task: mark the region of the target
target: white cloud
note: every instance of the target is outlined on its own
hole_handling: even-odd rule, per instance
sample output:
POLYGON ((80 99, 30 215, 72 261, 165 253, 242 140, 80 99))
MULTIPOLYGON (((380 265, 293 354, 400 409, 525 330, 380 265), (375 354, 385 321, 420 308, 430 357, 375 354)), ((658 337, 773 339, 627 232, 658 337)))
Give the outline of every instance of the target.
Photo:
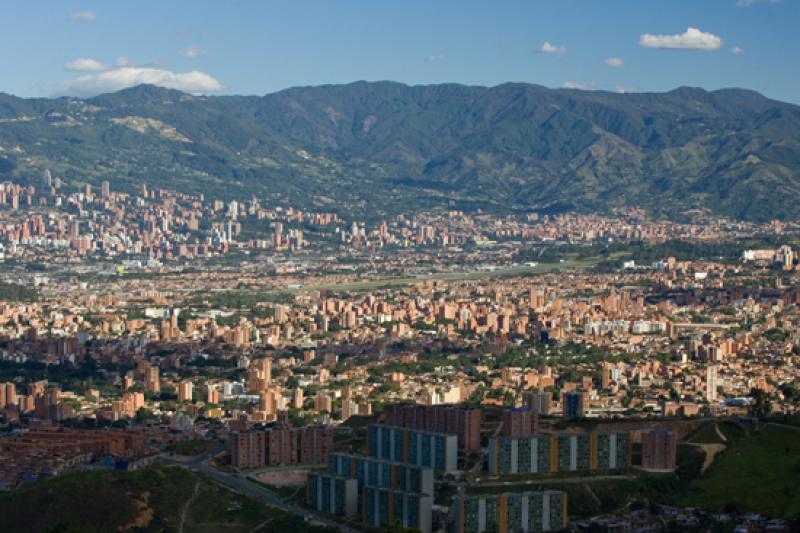
POLYGON ((108 67, 99 61, 91 58, 79 58, 75 60, 67 63, 64 68, 70 71, 97 71, 104 70, 108 67))
POLYGON ((115 91, 142 84, 150 84, 191 93, 199 94, 215 92, 221 90, 222 86, 216 79, 205 73, 196 70, 182 73, 177 73, 161 69, 124 66, 89 75, 82 76, 62 83, 56 92, 61 95, 88 96, 115 91))
POLYGON ((744 53, 744 49, 740 47, 736 46, 735 46, 731 48, 731 53, 736 54, 740 54, 744 53))
POLYGON ((776 4, 781 2, 783 0, 737 0, 736 5, 740 7, 749 7, 757 3, 763 3, 776 4))
POLYGON ((96 20, 96 15, 91 11, 77 11, 79 12, 74 12, 70 14, 70 18, 75 21, 91 22, 96 20))
POLYGON ((719 37, 711 33, 701 31, 700 29, 689 27, 685 33, 672 35, 664 35, 644 34, 640 36, 639 45, 644 47, 653 48, 684 49, 715 50, 720 48, 724 41, 719 37))
POLYGON ((562 84, 562 88, 569 89, 573 89, 584 90, 589 88, 592 84, 579 83, 570 81, 567 81, 562 84))
POLYGON ((196 46, 189 46, 180 52, 180 56, 181 55, 188 58, 199 58, 207 55, 207 52, 196 46))
POLYGON ((426 57, 426 62, 437 62, 442 61, 446 58, 444 54, 440 52, 440 53, 433 54, 426 57))
POLYGON ((617 57, 611 57, 604 60, 605 64, 606 64, 613 67, 620 67, 624 65, 624 64, 623 60, 617 57))
POLYGON ((566 53, 567 49, 563 46, 554 45, 547 41, 546 40, 538 51, 539 53, 548 54, 562 55, 566 53))
POLYGON ((637 90, 635 86, 616 85, 614 89, 615 92, 618 93, 623 94, 627 93, 634 92, 637 90))

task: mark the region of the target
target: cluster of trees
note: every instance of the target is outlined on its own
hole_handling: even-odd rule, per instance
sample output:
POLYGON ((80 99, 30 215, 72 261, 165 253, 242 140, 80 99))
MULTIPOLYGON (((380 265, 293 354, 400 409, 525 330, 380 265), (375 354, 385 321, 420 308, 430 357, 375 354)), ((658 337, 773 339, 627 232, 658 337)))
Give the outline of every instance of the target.
POLYGON ((18 284, 0 281, 0 301, 4 301, 15 302, 19 301, 28 302, 33 302, 38 300, 39 296, 38 291, 29 287, 23 286, 18 284))

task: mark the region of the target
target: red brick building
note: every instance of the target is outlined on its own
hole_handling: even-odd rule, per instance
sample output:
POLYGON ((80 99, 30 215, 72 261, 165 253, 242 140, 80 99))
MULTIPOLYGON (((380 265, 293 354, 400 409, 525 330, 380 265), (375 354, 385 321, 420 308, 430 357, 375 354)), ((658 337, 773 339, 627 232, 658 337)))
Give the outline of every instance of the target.
POLYGON ((480 432, 482 418, 480 409, 468 407, 461 405, 441 405, 391 404, 384 407, 384 425, 458 435, 458 448, 463 451, 477 451, 481 449, 480 432))
POLYGON ((533 410, 524 408, 518 409, 507 409, 503 411, 501 435, 514 438, 535 436, 538 432, 538 413, 533 410))
POLYGON ((231 434, 231 451, 232 465, 237 468, 256 468, 266 466, 291 465, 317 465, 326 464, 333 447, 333 428, 325 426, 309 426, 300 428, 285 427, 235 432, 231 434))

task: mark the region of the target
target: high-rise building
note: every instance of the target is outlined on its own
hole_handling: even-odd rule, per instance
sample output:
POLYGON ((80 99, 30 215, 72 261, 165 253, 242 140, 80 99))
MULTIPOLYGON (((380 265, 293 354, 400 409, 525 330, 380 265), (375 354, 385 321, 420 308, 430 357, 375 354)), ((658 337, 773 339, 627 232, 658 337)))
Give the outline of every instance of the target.
POLYGON ((487 468, 491 475, 530 473, 550 473, 566 471, 591 471, 620 469, 629 466, 631 462, 631 440, 627 432, 598 432, 577 434, 565 433, 538 434, 538 436, 515 438, 500 436, 490 437, 487 453, 487 468))
POLYGON ((717 400, 718 372, 716 365, 709 365, 706 369, 706 386, 705 397, 708 402, 713 402, 717 400))
POLYGON ((674 470, 676 466, 677 440, 675 433, 664 429, 654 429, 642 432, 642 468, 646 470, 662 471, 674 470))
POLYGON ((355 516, 358 511, 358 503, 359 497, 358 480, 332 475, 328 473, 313 472, 309 474, 306 489, 306 500, 309 507, 317 511, 333 515, 351 517, 355 516))
POLYGON ((160 385, 159 368, 156 366, 147 366, 145 373, 145 388, 149 391, 155 393, 160 392, 160 385))
POLYGON ((564 417, 579 418, 584 416, 584 394, 580 391, 574 391, 562 393, 562 413, 564 417))
POLYGON ((270 385, 272 380, 272 358, 265 357, 258 362, 259 369, 261 373, 261 378, 266 386, 270 385))
POLYGON ((389 461, 431 468, 435 470, 449 472, 457 469, 458 440, 456 435, 374 424, 369 427, 368 433, 367 448, 369 456, 389 461))
POLYGON ((214 405, 219 404, 220 400, 219 392, 214 385, 209 384, 207 388, 207 396, 206 403, 214 405))
POLYGON ((480 409, 461 405, 430 405, 408 404, 389 404, 384 407, 384 425, 402 427, 458 435, 458 448, 463 451, 479 451, 481 448, 480 429, 482 417, 480 409))
POLYGON ((75 240, 79 239, 80 235, 80 220, 73 220, 70 225, 70 234, 69 236, 71 240, 75 240))
POLYGON ((329 468, 331 473, 341 477, 358 479, 359 491, 368 486, 389 488, 406 492, 410 492, 433 495, 434 479, 433 469, 380 460, 375 458, 337 453, 331 453, 329 468))
POLYGON ((104 180, 101 185, 101 197, 104 198, 108 198, 110 195, 110 184, 108 180, 104 180))
POLYGON ((500 533, 557 531, 567 527, 567 493, 548 490, 544 491, 496 494, 485 494, 456 497, 454 505, 454 533, 472 533, 495 532, 500 533))
POLYGON ((241 436, 231 440, 231 453, 233 466, 240 468, 251 468, 263 466, 294 465, 323 465, 328 463, 333 446, 333 428, 326 426, 307 426, 302 428, 286 427, 277 427, 261 430, 253 430, 233 433, 241 436))
POLYGON ((540 416, 547 416, 550 411, 552 396, 551 392, 541 391, 525 391, 523 394, 523 400, 526 407, 540 416))
POLYGON ((292 406, 296 409, 303 409, 304 396, 303 389, 299 387, 296 387, 293 392, 292 399, 292 406))
POLYGON ((379 528, 393 526, 398 522, 402 527, 418 530, 422 533, 430 533, 432 529, 432 510, 433 500, 432 496, 415 493, 411 493, 376 487, 366 487, 363 491, 362 514, 364 524, 379 528))
POLYGON ((244 431, 242 432, 234 432, 230 434, 231 450, 231 464, 236 468, 257 468, 265 466, 266 455, 265 451, 266 447, 266 432, 262 431, 244 431))
POLYGON ((505 409, 503 412, 501 435, 514 438, 535 436, 538 432, 538 413, 527 408, 515 408, 513 409, 505 409))
POLYGON ((191 380, 185 380, 180 382, 178 386, 178 400, 191 402, 193 397, 193 384, 191 380))

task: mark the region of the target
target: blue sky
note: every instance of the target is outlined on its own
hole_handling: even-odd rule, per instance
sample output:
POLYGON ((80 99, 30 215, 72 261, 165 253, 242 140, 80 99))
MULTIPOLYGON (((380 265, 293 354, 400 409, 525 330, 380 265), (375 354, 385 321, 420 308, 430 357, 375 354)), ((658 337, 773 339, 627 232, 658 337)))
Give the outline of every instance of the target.
POLYGON ((661 91, 684 85, 708 88, 735 87, 753 88, 773 98, 800 103, 800 0, 464 0, 460 1, 326 0, 192 0, 89 0, 80 2, 55 0, 19 2, 4 6, 3 30, 0 34, 0 62, 6 70, 0 80, 0 91, 24 96, 89 95, 147 81, 188 91, 215 94, 263 94, 293 86, 371 80, 394 80, 412 84, 451 82, 491 85, 512 81, 615 91, 661 91))

